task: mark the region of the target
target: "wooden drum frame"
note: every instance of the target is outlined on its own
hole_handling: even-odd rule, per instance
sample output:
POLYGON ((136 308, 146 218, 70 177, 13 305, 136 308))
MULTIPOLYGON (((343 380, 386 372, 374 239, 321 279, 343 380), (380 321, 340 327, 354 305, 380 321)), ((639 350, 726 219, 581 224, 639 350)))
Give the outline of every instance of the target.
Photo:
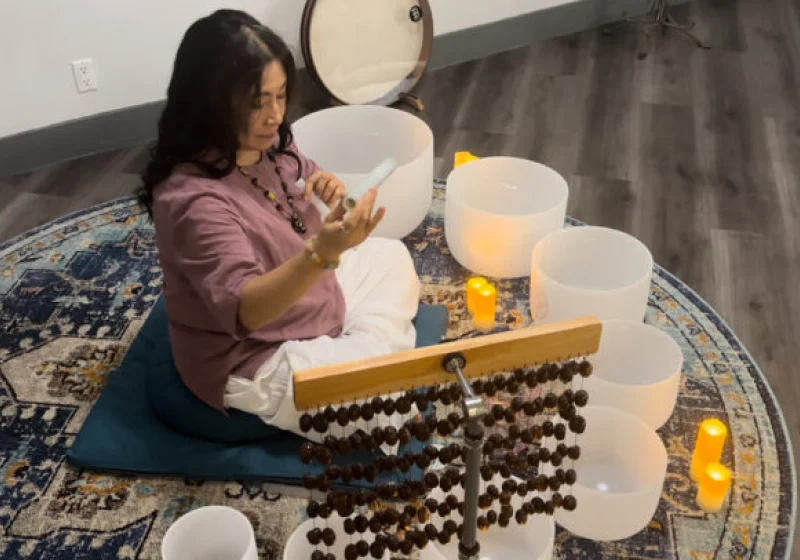
MULTIPOLYGON (((307 0, 301 22, 301 47, 307 70, 316 84, 328 95, 333 105, 350 105, 365 104, 389 106, 404 102, 422 110, 421 103, 410 93, 419 83, 427 67, 432 52, 433 36, 433 18, 428 0, 307 0), (330 15, 339 5, 343 8, 335 12, 345 21, 354 22, 351 29, 344 29, 340 34, 348 44, 343 49, 344 54, 359 52, 366 53, 363 61, 353 58, 344 70, 336 58, 325 59, 326 54, 315 55, 315 51, 330 52, 331 44, 319 45, 314 32, 315 24, 326 20, 316 20, 314 16, 326 18, 330 27, 330 15), (403 25, 419 26, 416 34, 408 34, 411 41, 406 50, 414 52, 419 43, 419 52, 410 59, 402 56, 404 45, 395 39, 404 35, 403 25), (379 73, 389 71, 389 76, 375 81, 362 77, 380 67, 379 73), (385 60, 374 60, 382 50, 388 55, 385 60), (363 16, 381 19, 365 22, 357 18, 363 16), (391 73, 394 65, 400 65, 395 76, 391 73), (367 6, 371 13, 363 13, 367 6), (374 10, 385 12, 378 14, 374 10), (360 80, 357 73, 362 73, 360 80)), ((325 42, 339 44, 343 41, 325 37, 325 42)), ((318 37, 330 36, 328 31, 323 30, 318 37)))

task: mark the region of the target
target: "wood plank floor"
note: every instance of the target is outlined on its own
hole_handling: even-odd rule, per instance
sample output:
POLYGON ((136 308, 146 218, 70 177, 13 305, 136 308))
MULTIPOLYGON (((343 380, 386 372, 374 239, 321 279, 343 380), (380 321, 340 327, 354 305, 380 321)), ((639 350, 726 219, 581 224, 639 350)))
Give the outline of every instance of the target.
MULTIPOLYGON (((437 176, 447 178, 455 151, 468 150, 480 155, 513 155, 541 161, 563 173, 571 185, 570 214, 579 219, 628 231, 648 244, 656 260, 689 284, 721 312, 756 358, 781 402, 796 453, 800 444, 800 378, 794 370, 800 334, 800 38, 800 4, 795 0, 700 0, 676 9, 676 15, 697 21, 696 31, 714 47, 702 51, 676 32, 665 34, 629 27, 610 37, 590 31, 430 73, 418 92, 427 105, 424 117, 435 132, 437 176)), ((68 212, 131 193, 146 157, 146 145, 65 163, 0 182, 0 241, 68 212)), ((800 543, 795 543, 793 557, 800 558, 800 543)))

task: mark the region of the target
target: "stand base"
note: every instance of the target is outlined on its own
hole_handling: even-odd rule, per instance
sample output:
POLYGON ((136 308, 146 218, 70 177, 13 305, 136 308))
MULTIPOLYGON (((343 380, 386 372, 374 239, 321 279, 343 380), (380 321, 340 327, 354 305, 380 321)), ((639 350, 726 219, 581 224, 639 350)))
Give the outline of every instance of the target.
POLYGON ((604 28, 601 32, 605 35, 609 35, 621 28, 631 24, 636 24, 640 23, 650 27, 659 27, 663 29, 674 29, 680 32, 692 40, 699 48, 710 49, 711 47, 704 42, 691 31, 695 25, 692 21, 685 24, 678 22, 671 13, 666 0, 654 0, 651 9, 648 14, 640 17, 627 17, 622 21, 604 28))

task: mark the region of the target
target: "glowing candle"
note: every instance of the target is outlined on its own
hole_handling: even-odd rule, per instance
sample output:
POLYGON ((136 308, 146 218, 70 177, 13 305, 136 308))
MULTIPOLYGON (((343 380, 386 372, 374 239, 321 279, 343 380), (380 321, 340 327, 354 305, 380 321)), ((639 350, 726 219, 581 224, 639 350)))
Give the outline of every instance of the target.
POLYGON ((456 152, 454 158, 454 168, 458 167, 462 165, 478 159, 478 157, 467 151, 463 151, 461 152, 456 152))
POLYGON ((473 277, 468 280, 467 285, 467 307, 470 312, 473 312, 474 302, 475 300, 480 298, 479 290, 489 283, 482 277, 473 277))
POLYGON ((477 289, 477 294, 473 302, 473 319, 477 328, 481 330, 490 330, 494 328, 496 315, 496 291, 495 287, 488 283, 477 289))
POLYGON ((718 462, 721 457, 728 430, 726 426, 718 419, 711 418, 703 421, 700 426, 693 454, 690 475, 694 481, 699 481, 703 475, 705 469, 708 464, 718 462))
POLYGON ((698 485, 696 500, 697 505, 707 513, 714 513, 719 511, 725 501, 731 486, 732 478, 730 470, 722 464, 714 462, 707 465, 703 472, 698 485))

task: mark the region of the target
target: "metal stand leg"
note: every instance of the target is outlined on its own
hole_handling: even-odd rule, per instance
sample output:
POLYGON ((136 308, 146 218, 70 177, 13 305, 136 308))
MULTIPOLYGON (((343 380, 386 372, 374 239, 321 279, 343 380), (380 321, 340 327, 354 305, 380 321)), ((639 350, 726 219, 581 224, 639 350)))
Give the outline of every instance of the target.
POLYGON ((477 539, 478 502, 480 487, 480 466, 483 442, 485 433, 482 419, 486 412, 484 400, 476 396, 462 371, 466 364, 466 358, 461 354, 457 353, 446 356, 443 364, 446 371, 457 375, 464 396, 462 405, 465 422, 464 430, 466 449, 466 478, 464 504, 464 517, 463 532, 459 544, 459 560, 478 560, 480 555, 480 545, 477 539))
POLYGON ((425 105, 423 101, 418 96, 409 93, 400 98, 396 104, 408 106, 417 112, 421 112, 425 110, 425 105))
POLYGON ((655 26, 663 28, 671 28, 679 31, 691 39, 699 48, 710 49, 710 46, 705 43, 694 34, 691 30, 694 26, 692 22, 685 24, 679 23, 672 15, 668 4, 668 0, 653 0, 651 8, 648 14, 639 18, 627 17, 620 22, 610 25, 602 30, 603 34, 609 35, 621 28, 631 24, 642 23, 649 26, 655 26))

